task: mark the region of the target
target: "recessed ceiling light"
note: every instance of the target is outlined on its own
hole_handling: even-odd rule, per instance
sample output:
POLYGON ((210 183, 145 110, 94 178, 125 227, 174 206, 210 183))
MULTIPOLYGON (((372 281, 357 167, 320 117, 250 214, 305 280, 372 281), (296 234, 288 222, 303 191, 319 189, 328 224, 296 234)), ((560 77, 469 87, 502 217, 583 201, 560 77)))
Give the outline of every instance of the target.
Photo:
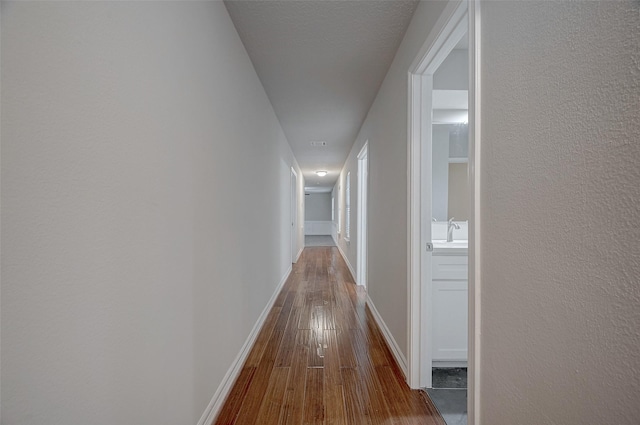
POLYGON ((327 175, 327 171, 316 171, 316 173, 319 177, 323 177, 327 175))

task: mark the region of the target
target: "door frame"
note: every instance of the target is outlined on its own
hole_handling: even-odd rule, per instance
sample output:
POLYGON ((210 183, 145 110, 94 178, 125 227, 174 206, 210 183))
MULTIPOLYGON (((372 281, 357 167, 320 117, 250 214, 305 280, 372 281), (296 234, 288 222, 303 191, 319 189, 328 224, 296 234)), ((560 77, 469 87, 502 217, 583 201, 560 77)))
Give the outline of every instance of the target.
POLYGON ((291 185, 290 190, 290 211, 291 233, 291 238, 290 242, 291 248, 291 262, 296 264, 298 256, 298 186, 297 181, 298 177, 297 173, 292 166, 290 169, 290 181, 291 185))
POLYGON ((431 184, 432 90, 434 72, 466 31, 469 38, 469 156, 470 206, 468 258, 469 262, 468 286, 469 290, 468 355, 468 425, 480 425, 479 408, 480 311, 480 227, 480 102, 480 4, 473 0, 463 0, 448 3, 408 71, 408 276, 409 280, 408 297, 408 365, 407 382, 412 389, 431 387, 432 342, 429 327, 432 321, 431 292, 431 255, 427 244, 431 242, 431 199, 422 199, 422 188, 431 184))
POLYGON ((368 254, 367 247, 368 225, 368 167, 368 139, 357 156, 358 164, 358 190, 357 219, 357 275, 357 284, 367 288, 367 270, 368 254))

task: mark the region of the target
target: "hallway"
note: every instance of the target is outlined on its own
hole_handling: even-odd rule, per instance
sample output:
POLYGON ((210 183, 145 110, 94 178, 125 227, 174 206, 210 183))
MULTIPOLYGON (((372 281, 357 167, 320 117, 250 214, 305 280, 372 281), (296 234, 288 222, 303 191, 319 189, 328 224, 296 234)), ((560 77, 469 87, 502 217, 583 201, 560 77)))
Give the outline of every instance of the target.
POLYGON ((404 424, 445 425, 435 408, 418 392, 409 389, 365 303, 366 294, 356 286, 337 248, 323 247, 307 247, 304 251, 275 303, 232 391, 215 423, 219 425, 242 424, 404 424))

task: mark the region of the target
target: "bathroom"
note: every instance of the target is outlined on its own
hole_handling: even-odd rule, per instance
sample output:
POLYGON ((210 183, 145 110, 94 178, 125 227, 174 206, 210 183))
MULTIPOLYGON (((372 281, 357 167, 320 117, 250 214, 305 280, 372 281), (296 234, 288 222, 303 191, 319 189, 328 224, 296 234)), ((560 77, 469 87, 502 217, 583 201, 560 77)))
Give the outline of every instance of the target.
POLYGON ((468 120, 468 38, 464 36, 438 68, 433 77, 432 153, 431 158, 432 173, 431 186, 432 213, 431 238, 432 242, 431 269, 431 345, 432 387, 426 390, 448 425, 467 425, 467 413, 468 283, 468 224, 470 209, 470 188, 468 174, 469 131, 468 120))

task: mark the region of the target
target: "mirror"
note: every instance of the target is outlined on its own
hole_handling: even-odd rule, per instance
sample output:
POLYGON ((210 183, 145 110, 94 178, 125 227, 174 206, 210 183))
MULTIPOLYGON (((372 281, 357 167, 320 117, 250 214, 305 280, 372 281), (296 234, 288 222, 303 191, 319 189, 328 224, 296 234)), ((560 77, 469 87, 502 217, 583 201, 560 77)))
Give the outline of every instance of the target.
POLYGON ((469 219, 468 158, 468 53, 465 36, 448 55, 434 74, 432 96, 433 107, 432 124, 432 216, 438 221, 446 221, 452 217, 457 221, 465 221, 469 219))
POLYGON ((457 221, 465 221, 469 219, 469 212, 468 201, 469 197, 468 170, 468 124, 464 123, 433 124, 433 143, 432 147, 433 157, 433 163, 432 213, 434 218, 439 221, 445 221, 454 216, 457 221))

